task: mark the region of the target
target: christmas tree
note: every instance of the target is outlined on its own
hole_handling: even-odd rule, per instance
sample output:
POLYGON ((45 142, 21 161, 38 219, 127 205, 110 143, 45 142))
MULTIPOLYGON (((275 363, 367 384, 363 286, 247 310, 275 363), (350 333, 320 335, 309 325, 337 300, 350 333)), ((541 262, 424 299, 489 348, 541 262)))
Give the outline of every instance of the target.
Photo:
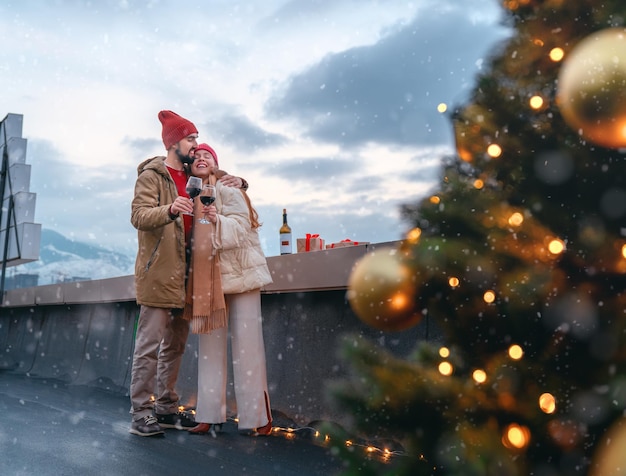
POLYGON ((403 208, 412 229, 397 250, 375 251, 355 265, 347 293, 356 315, 380 330, 396 331, 413 325, 421 318, 440 326, 445 342, 420 342, 411 356, 401 360, 365 340, 356 338, 342 350, 355 375, 330 388, 335 401, 353 416, 355 432, 402 441, 404 454, 391 466, 343 446, 349 474, 541 475, 626 474, 626 246, 626 3, 622 0, 504 0, 503 17, 514 34, 492 54, 467 103, 453 107, 449 118, 455 133, 457 153, 444 161, 440 180, 433 195, 403 208))

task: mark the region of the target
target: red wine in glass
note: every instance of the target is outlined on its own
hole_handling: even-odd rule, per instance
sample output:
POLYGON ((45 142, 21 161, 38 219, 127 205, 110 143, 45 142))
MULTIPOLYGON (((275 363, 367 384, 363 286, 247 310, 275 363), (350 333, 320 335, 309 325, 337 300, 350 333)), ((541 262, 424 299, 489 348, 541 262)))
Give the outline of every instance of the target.
MULTIPOLYGON (((192 201, 196 197, 200 194, 202 187, 202 180, 200 177, 190 176, 186 184, 186 191, 192 201)), ((191 215, 193 214, 188 214, 191 215)))
POLYGON ((202 189, 202 180, 200 177, 190 176, 186 184, 186 191, 192 200, 200 194, 202 189))
POLYGON ((196 187, 187 187, 186 190, 190 198, 193 199, 199 195, 201 191, 201 189, 196 187))
MULTIPOLYGON (((202 189, 200 196, 200 199, 203 204, 207 206, 211 204, 215 201, 215 186, 206 183, 202 189)), ((203 217, 199 219, 199 223, 205 224, 209 224, 211 222, 206 218, 205 214, 203 217)))

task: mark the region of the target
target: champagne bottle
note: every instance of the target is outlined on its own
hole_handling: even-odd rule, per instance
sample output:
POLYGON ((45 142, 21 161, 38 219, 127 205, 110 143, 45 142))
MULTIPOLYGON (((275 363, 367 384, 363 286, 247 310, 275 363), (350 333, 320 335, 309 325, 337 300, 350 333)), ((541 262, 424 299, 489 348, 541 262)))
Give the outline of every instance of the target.
POLYGON ((292 254, 292 233, 287 221, 287 214, 286 209, 283 209, 283 223, 279 231, 280 239, 280 255, 288 254, 292 254))

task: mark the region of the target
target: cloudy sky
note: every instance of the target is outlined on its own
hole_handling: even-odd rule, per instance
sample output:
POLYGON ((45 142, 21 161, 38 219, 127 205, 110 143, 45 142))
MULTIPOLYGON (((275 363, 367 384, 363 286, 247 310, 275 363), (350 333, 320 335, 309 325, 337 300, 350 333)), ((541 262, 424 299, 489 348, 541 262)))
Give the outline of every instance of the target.
POLYGON ((272 0, 140 1, 27 0, 0 5, 0 120, 10 113, 24 115, 23 137, 28 140, 27 163, 31 165, 31 191, 37 194, 35 222, 75 240, 98 244, 135 255, 137 234, 128 221, 137 165, 146 158, 165 154, 157 112, 168 108, 195 122, 201 139, 216 148, 222 169, 248 179, 250 195, 262 218, 261 238, 267 256, 279 254, 278 231, 286 207, 295 239, 316 232, 329 243, 348 238, 357 241, 381 242, 401 239, 410 226, 399 219, 399 204, 416 202, 433 188, 441 158, 452 151, 452 132, 448 116, 437 111, 438 104, 458 105, 465 99, 484 60, 507 32, 500 24, 501 13, 498 0, 272 0))

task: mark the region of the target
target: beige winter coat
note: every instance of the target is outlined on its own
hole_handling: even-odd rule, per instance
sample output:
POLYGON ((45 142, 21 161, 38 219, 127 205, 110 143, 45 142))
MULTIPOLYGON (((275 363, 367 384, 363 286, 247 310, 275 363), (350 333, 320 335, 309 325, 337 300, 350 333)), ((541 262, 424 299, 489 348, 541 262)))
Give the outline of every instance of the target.
POLYGON ((164 163, 165 157, 155 157, 145 161, 138 166, 138 176, 135 186, 135 192, 131 207, 131 223, 138 231, 138 250, 135 269, 136 300, 138 304, 162 308, 183 308, 185 300, 185 243, 184 228, 182 215, 173 220, 169 216, 170 205, 178 195, 176 186, 164 163))
POLYGON ((273 282, 262 250, 257 230, 252 228, 247 204, 243 195, 243 191, 236 188, 223 186, 220 181, 216 183, 216 206, 218 213, 218 219, 214 241, 214 247, 220 252, 220 265, 223 290, 224 294, 236 294, 260 288, 273 282))

